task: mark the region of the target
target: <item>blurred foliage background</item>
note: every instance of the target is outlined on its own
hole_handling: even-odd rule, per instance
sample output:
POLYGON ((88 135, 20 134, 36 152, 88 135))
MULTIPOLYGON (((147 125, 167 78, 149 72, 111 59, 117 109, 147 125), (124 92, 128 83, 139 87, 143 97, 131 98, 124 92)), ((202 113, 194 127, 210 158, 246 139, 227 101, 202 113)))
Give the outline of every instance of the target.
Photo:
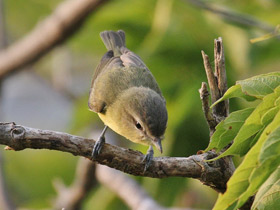
MULTIPOLYGON (((17 123, 38 128, 68 132, 72 134, 87 136, 98 135, 103 125, 96 114, 88 111, 87 105, 88 93, 94 68, 106 51, 99 36, 100 31, 123 29, 126 33, 128 48, 137 53, 151 70, 158 82, 166 99, 169 116, 168 126, 163 144, 164 156, 177 156, 186 157, 206 148, 209 140, 209 132, 202 112, 198 91, 202 81, 206 81, 201 54, 202 49, 213 59, 213 40, 219 36, 223 37, 226 59, 226 64, 229 86, 233 85, 236 80, 267 72, 278 71, 280 66, 280 39, 274 38, 253 44, 249 40, 263 35, 269 32, 259 28, 225 19, 213 12, 205 10, 187 0, 140 0, 134 1, 122 0, 120 1, 110 1, 93 14, 73 37, 31 66, 9 77, 3 82, 1 104, 1 121, 13 121, 17 123)), ((73 178, 76 164, 78 158, 62 152, 41 150, 26 150, 19 152, 4 151, 4 168, 8 188, 16 205, 24 208, 41 209, 51 208, 51 202, 57 196, 51 182, 56 178, 62 179, 66 184, 70 184, 73 178)), ((215 192, 197 181, 185 178, 176 178, 157 179, 134 177, 160 205, 211 209, 217 196, 215 192)), ((4 0, 4 13, 9 43, 21 38, 29 32, 39 22, 52 12, 61 1, 55 0, 44 1, 34 0, 4 0)), ((235 12, 240 16, 250 16, 275 27, 280 21, 280 4, 278 0, 231 1, 214 0, 206 2, 235 12)), ((92 192, 84 204, 84 209, 127 209, 124 203, 105 187, 99 185, 92 192)), ((131 143, 119 136, 119 145, 146 153, 147 147, 131 143)), ((236 110, 251 105, 242 101, 233 101, 231 103, 231 110, 236 110)), ((156 151, 155 156, 161 155, 156 151)))

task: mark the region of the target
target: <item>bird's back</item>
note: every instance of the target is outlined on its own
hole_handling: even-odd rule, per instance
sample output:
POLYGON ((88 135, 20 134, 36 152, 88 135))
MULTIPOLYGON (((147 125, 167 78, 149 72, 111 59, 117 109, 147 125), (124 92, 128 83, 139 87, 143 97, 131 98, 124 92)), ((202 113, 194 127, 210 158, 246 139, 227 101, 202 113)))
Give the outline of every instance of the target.
POLYGON ((117 32, 111 31, 103 31, 100 35, 108 51, 103 57, 100 64, 99 64, 94 73, 91 89, 90 91, 89 106, 93 111, 98 112, 102 112, 108 105, 112 104, 121 93, 125 90, 132 87, 146 87, 151 89, 158 93, 163 99, 162 94, 159 88, 155 79, 149 70, 139 56, 127 49, 125 43, 125 33, 121 30, 117 32))

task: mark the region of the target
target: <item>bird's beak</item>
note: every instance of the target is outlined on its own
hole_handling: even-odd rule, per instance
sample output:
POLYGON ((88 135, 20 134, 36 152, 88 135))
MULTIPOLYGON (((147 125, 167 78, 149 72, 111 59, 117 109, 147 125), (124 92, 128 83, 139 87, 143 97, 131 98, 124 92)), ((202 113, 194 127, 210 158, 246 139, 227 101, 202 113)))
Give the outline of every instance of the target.
POLYGON ((155 138, 153 141, 154 146, 162 153, 162 148, 161 139, 159 138, 155 138))

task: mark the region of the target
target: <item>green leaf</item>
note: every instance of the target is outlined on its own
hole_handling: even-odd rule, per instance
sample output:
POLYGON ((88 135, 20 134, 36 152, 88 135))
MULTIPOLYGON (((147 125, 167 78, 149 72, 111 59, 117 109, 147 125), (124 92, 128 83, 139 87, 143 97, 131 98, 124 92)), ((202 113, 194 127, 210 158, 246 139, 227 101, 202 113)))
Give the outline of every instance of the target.
POLYGON ((219 151, 231 142, 237 134, 243 124, 250 114, 253 112, 254 108, 247 108, 242 110, 241 110, 234 112, 233 112, 224 120, 217 125, 216 130, 212 136, 209 145, 206 150, 207 151, 208 151, 214 148, 218 151, 219 151))
POLYGON ((278 128, 280 124, 280 111, 278 111, 272 122, 265 128, 256 144, 254 145, 244 158, 243 162, 240 165, 236 170, 233 175, 230 179, 227 184, 227 190, 223 195, 219 197, 214 207, 214 210, 220 210, 229 209, 229 206, 234 209, 238 208, 244 204, 244 200, 240 201, 239 198, 244 199, 246 197, 242 197, 244 192, 246 192, 250 184, 250 177, 255 168, 256 168, 260 165, 258 158, 260 154, 262 146, 263 146, 265 141, 268 139, 268 135, 278 128))
POLYGON ((278 209, 280 205, 280 167, 278 167, 273 173, 260 188, 255 197, 254 204, 253 202, 252 209, 255 210, 271 210, 278 209))
POLYGON ((248 95, 258 98, 262 98, 267 95, 273 92, 275 88, 279 86, 280 84, 280 72, 271 72, 273 73, 264 74, 253 77, 245 80, 237 81, 237 84, 240 84, 242 88, 242 92, 243 92, 248 95))
POLYGON ((251 145, 252 139, 256 134, 270 123, 279 109, 279 106, 275 107, 275 103, 276 99, 280 96, 280 85, 279 87, 275 89, 275 92, 268 95, 267 95, 246 120, 242 127, 240 129, 233 141, 234 141, 230 148, 218 157, 214 159, 218 159, 228 155, 238 155, 243 156, 249 150, 251 145))
POLYGON ((263 98, 274 91, 274 89, 280 85, 280 72, 271 72, 273 73, 264 74, 260 75, 244 80, 237 81, 235 85, 228 89, 224 96, 214 103, 211 107, 224 100, 227 99, 235 97, 244 98, 247 100, 261 99, 263 98))
POLYGON ((264 143, 261 149, 258 161, 259 162, 258 167, 253 170, 249 179, 250 185, 240 198, 240 202, 246 202, 247 199, 257 191, 257 190, 265 181, 270 175, 280 164, 280 153, 279 155, 280 147, 280 125, 278 125, 278 129, 277 127, 271 134, 270 133, 267 139, 264 143))
POLYGON ((226 99, 238 97, 239 98, 243 98, 247 100, 248 101, 252 101, 256 99, 256 98, 245 94, 242 90, 242 89, 241 85, 237 84, 238 85, 235 85, 229 88, 226 92, 221 98, 211 105, 211 108, 222 101, 226 100, 226 99))

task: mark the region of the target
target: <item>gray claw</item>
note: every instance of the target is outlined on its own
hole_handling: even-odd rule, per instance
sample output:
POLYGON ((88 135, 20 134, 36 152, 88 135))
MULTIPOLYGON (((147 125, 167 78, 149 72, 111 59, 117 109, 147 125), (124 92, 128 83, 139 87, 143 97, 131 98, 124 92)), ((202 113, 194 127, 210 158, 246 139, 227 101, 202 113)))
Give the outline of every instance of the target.
POLYGON ((100 153, 105 142, 105 134, 108 127, 109 126, 105 126, 100 136, 96 142, 94 146, 92 151, 91 158, 93 160, 95 160, 100 153))
POLYGON ((143 159, 142 162, 145 163, 144 171, 145 173, 147 169, 148 169, 152 162, 153 158, 154 151, 153 150, 152 146, 150 146, 147 152, 147 153, 143 159))
POLYGON ((93 160, 96 159, 96 158, 100 153, 103 146, 105 142, 105 137, 101 136, 96 142, 93 148, 91 156, 93 160))

